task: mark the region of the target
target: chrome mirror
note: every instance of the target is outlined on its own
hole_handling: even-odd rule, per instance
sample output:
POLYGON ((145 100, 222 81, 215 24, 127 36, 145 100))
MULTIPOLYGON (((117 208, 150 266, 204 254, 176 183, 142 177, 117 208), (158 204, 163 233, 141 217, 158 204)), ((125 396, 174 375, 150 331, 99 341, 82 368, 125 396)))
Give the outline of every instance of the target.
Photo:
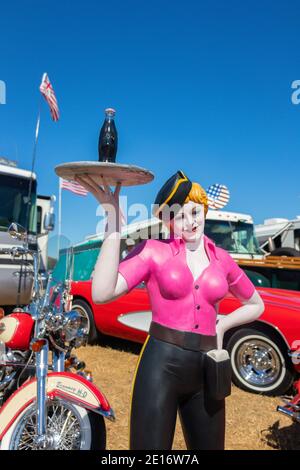
POLYGON ((49 231, 53 231, 55 226, 55 214, 51 212, 47 212, 45 215, 44 222, 44 229, 49 232, 49 231))
POLYGON ((17 223, 13 222, 8 228, 8 232, 12 238, 20 240, 26 240, 27 234, 27 232, 25 228, 21 225, 17 223))

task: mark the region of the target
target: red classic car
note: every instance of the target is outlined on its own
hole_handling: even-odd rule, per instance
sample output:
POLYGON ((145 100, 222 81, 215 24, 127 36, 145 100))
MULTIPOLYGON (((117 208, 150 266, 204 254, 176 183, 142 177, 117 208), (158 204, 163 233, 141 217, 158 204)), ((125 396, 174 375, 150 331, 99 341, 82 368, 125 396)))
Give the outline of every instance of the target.
MULTIPOLYGON (((259 320, 250 324, 246 324, 227 332, 224 339, 224 346, 229 352, 232 360, 233 380, 236 385, 245 390, 256 393, 262 393, 266 395, 280 395, 287 392, 300 371, 300 292, 279 289, 257 288, 265 303, 265 310, 259 320)), ((111 302, 104 304, 94 304, 91 297, 91 281, 73 281, 72 285, 73 303, 73 308, 81 312, 87 323, 89 331, 89 342, 95 342, 99 334, 114 336, 133 341, 144 343, 151 320, 151 312, 147 290, 142 283, 127 294, 111 302)), ((238 300, 229 293, 219 305, 219 315, 225 315, 236 309, 240 305, 238 300)))

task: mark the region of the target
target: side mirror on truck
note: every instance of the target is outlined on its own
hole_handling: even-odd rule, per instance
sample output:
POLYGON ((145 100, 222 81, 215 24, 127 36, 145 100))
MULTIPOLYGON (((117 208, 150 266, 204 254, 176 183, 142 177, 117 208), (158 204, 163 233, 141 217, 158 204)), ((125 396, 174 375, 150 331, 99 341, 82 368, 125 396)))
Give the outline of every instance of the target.
POLYGON ((44 230, 48 231, 46 232, 52 231, 54 230, 55 224, 55 214, 52 212, 48 212, 45 214, 44 221, 44 230))
POLYGON ((17 223, 13 222, 8 228, 8 232, 12 238, 25 241, 27 237, 27 232, 25 228, 21 225, 17 223))

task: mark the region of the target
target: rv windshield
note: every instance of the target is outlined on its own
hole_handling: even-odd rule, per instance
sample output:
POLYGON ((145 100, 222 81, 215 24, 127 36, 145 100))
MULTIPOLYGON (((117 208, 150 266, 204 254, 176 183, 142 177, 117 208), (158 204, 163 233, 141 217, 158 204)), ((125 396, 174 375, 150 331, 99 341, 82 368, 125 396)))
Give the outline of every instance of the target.
POLYGON ((205 234, 214 241, 216 245, 232 253, 241 254, 250 254, 254 255, 263 254, 259 247, 257 240, 254 234, 254 228, 253 224, 239 221, 235 222, 231 221, 217 220, 212 220, 206 219, 205 224, 205 234))
POLYGON ((36 233, 36 215, 35 211, 36 205, 36 181, 34 180, 32 184, 31 195, 31 210, 29 216, 29 224, 26 219, 27 217, 29 179, 13 175, 0 174, 0 231, 6 231, 9 226, 12 222, 16 222, 26 228, 28 228, 30 233, 36 233))

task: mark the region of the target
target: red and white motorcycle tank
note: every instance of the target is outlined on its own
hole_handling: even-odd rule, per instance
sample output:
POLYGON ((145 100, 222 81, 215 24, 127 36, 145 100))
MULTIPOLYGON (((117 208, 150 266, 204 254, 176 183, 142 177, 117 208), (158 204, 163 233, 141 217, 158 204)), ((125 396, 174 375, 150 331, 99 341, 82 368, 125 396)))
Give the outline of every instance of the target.
POLYGON ((29 349, 31 339, 34 325, 34 321, 31 316, 27 313, 23 312, 13 312, 13 313, 4 317, 0 321, 0 341, 4 343, 9 348, 15 350, 19 350, 24 351, 29 349))

